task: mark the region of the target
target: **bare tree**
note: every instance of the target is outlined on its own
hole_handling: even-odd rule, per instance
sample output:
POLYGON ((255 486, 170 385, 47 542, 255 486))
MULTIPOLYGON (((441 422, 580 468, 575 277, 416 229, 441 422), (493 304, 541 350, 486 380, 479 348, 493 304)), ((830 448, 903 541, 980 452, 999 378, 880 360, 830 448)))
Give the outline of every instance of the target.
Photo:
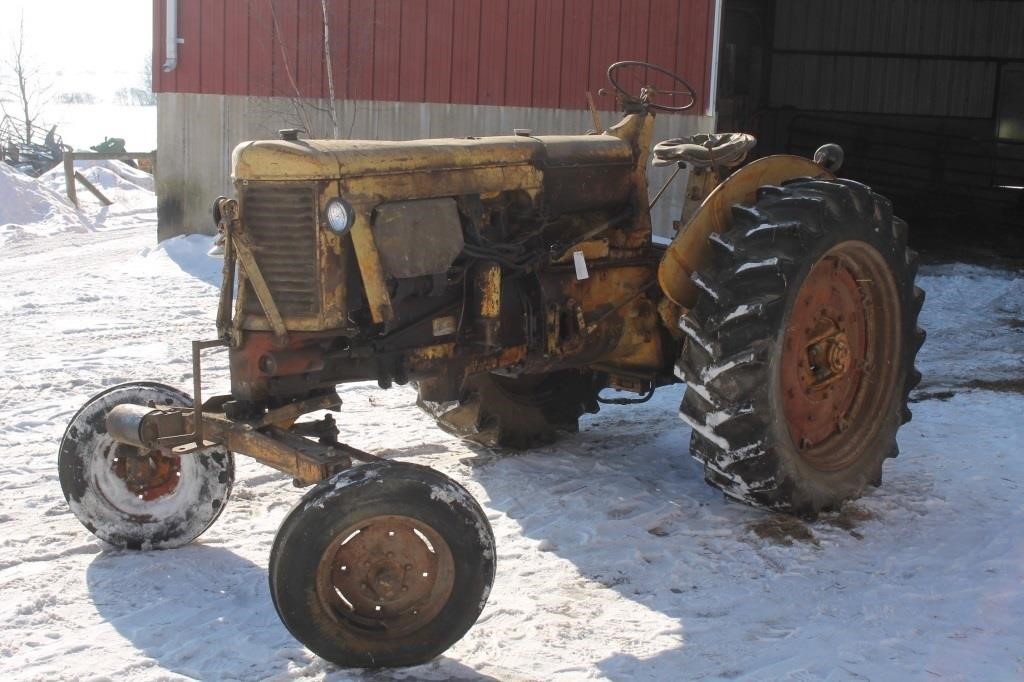
POLYGON ((331 50, 331 39, 329 29, 329 5, 327 0, 321 0, 321 57, 326 67, 329 100, 325 104, 320 96, 302 91, 298 83, 295 66, 289 57, 287 40, 282 33, 276 0, 266 0, 269 6, 273 27, 273 36, 279 53, 276 57, 282 65, 292 94, 288 99, 292 109, 291 113, 297 120, 298 125, 309 135, 316 137, 325 137, 327 131, 322 129, 318 124, 325 116, 335 139, 340 135, 331 50))
POLYGON ((17 104, 20 111, 15 115, 11 115, 5 102, 0 101, 0 107, 5 115, 22 120, 21 131, 23 140, 26 144, 31 143, 40 114, 49 99, 49 86, 40 82, 40 71, 26 53, 26 47, 23 14, 19 17, 19 28, 11 47, 11 57, 8 62, 8 68, 14 78, 14 83, 6 88, 8 94, 17 104))
POLYGON ((326 69, 330 101, 329 106, 329 113, 332 125, 333 138, 337 139, 340 137, 335 84, 333 72, 333 58, 330 39, 328 7, 327 0, 321 0, 322 18, 323 42, 323 57, 326 69))

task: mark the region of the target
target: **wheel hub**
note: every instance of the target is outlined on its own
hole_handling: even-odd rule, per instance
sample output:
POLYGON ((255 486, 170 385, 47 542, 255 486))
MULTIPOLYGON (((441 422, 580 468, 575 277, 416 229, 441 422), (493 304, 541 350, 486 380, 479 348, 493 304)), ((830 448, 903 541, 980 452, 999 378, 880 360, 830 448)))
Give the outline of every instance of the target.
POLYGON ((388 636, 395 636, 412 631, 432 620, 448 600, 454 583, 454 562, 449 547, 433 528, 410 517, 387 515, 374 517, 342 531, 323 555, 318 573, 318 591, 335 615, 368 629, 382 631, 388 636))
POLYGON ((877 417, 870 404, 881 402, 877 396, 869 396, 868 385, 887 385, 877 373, 889 372, 884 362, 877 368, 874 358, 893 358, 898 329, 896 311, 899 305, 894 285, 876 251, 863 242, 845 242, 834 247, 813 266, 800 286, 793 304, 784 337, 780 373, 783 408, 789 435, 803 458, 813 466, 823 470, 837 470, 849 465, 861 455, 859 449, 848 445, 841 435, 853 428, 866 432, 874 428, 877 417))
POLYGON ((153 501, 170 494, 177 488, 181 473, 181 462, 180 457, 165 455, 161 450, 154 450, 142 455, 136 448, 123 444, 118 444, 113 463, 113 470, 116 476, 123 481, 126 487, 133 495, 145 501, 153 501))
POLYGON ((830 371, 836 376, 840 377, 846 374, 850 367, 851 361, 851 352, 845 334, 841 333, 835 336, 831 341, 826 355, 830 371))
POLYGON ((825 333, 814 338, 806 347, 806 357, 803 364, 802 381, 805 385, 820 389, 843 379, 852 367, 852 352, 849 339, 843 328, 826 316, 816 323, 817 327, 827 326, 829 330, 825 333))

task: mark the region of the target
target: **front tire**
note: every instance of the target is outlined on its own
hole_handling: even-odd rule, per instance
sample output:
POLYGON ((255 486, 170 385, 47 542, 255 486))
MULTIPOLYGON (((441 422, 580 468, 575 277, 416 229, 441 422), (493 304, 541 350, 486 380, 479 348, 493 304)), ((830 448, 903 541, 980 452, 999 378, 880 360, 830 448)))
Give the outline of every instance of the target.
POLYGON ((375 668, 418 665, 434 658, 460 639, 476 621, 486 602, 495 576, 495 546, 491 528, 481 508, 463 487, 430 468, 408 463, 381 462, 358 466, 340 473, 310 491, 285 519, 276 537, 269 562, 270 589, 279 617, 293 636, 322 658, 344 667, 375 668))
POLYGON ((861 495, 866 486, 880 484, 884 459, 897 455, 896 432, 910 417, 906 398, 920 379, 913 362, 925 336, 916 323, 925 296, 914 284, 918 257, 906 246, 907 224, 893 216, 889 201, 856 182, 800 179, 779 187, 761 187, 754 207, 734 206, 730 231, 710 237, 714 253, 712 267, 692 277, 701 291, 696 306, 679 320, 688 341, 678 367, 687 387, 679 414, 692 428, 690 451, 704 466, 706 480, 729 496, 756 506, 810 516, 861 495))
POLYGON ((142 452, 133 446, 115 441, 106 431, 106 414, 115 406, 124 404, 190 407, 193 403, 187 395, 171 387, 151 382, 135 382, 115 386, 95 396, 78 411, 69 423, 61 442, 58 459, 59 478, 63 493, 73 513, 87 529, 105 541, 118 547, 137 550, 174 548, 190 543, 214 523, 223 510, 230 495, 234 477, 233 456, 228 450, 217 448, 202 454, 178 457, 161 450, 142 452))

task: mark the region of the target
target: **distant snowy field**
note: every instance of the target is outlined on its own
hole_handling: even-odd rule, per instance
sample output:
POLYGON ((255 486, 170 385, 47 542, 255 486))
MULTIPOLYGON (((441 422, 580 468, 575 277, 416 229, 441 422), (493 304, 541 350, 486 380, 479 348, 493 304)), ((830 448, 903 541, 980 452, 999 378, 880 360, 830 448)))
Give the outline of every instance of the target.
MULTIPOLYGON (((1019 272, 962 265, 926 266, 918 282, 929 292, 921 323, 930 333, 919 363, 927 378, 915 395, 914 420, 900 432, 901 456, 886 466, 884 486, 813 525, 731 504, 702 483, 699 467, 687 454, 688 429, 675 415, 682 387, 665 388, 646 406, 610 407, 583 420, 581 434, 523 456, 475 450, 438 430, 416 409, 409 389, 382 391, 365 384, 343 387, 342 437, 360 448, 437 467, 468 486, 488 512, 499 546, 499 572, 489 603, 477 625, 443 657, 415 669, 362 673, 335 669, 295 643, 279 622, 268 594, 266 564, 276 526, 300 496, 287 478, 241 457, 234 495, 223 516, 197 543, 179 550, 147 553, 116 551, 90 535, 71 515, 60 492, 56 469, 57 445, 68 419, 93 394, 116 383, 149 378, 185 388, 190 385, 189 340, 212 336, 219 261, 207 257, 208 238, 186 237, 155 246, 155 201, 145 177, 116 163, 82 170, 117 199, 105 210, 86 195, 81 212, 62 202, 59 183, 51 176, 30 187, 0 171, 0 311, 5 322, 0 344, 0 448, 0 680, 322 679, 612 680, 1018 680, 1024 677, 1024 286, 1019 272)), ((208 390, 227 388, 224 359, 212 354, 207 363, 208 390)))
POLYGON ((44 118, 51 125, 56 124, 58 133, 66 143, 80 150, 85 151, 103 141, 105 137, 117 137, 125 140, 127 150, 134 152, 149 152, 157 148, 157 106, 131 106, 106 103, 53 105, 47 108, 44 118))

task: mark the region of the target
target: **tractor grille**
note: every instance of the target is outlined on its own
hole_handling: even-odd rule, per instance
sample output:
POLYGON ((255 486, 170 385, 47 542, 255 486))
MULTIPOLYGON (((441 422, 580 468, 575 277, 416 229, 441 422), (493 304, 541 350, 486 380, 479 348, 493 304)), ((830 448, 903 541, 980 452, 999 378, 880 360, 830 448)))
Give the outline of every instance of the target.
MULTIPOLYGON (((317 224, 315 187, 308 184, 272 184, 250 183, 244 190, 241 204, 243 225, 252 242, 256 262, 267 283, 277 307, 284 317, 315 315, 319 310, 317 254, 317 224)), ((263 310, 250 286, 247 292, 246 312, 257 314, 263 310)))

